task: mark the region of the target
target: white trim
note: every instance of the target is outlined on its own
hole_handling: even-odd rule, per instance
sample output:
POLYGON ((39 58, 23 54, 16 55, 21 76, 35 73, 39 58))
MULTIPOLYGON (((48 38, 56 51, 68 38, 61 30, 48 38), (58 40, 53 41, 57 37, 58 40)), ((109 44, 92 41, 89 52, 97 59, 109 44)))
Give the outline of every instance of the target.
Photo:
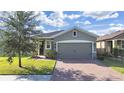
POLYGON ((56 52, 58 52, 58 42, 56 42, 56 52))
POLYGON ((52 47, 52 41, 50 40, 45 40, 45 49, 51 49, 52 47), (50 42, 50 48, 47 48, 47 42, 50 42))
POLYGON ((94 46, 94 42, 92 42, 92 60, 94 56, 93 56, 96 52, 94 46))
POLYGON ((112 48, 115 48, 115 40, 112 40, 112 48))
POLYGON ((94 46, 93 41, 92 43, 92 60, 93 58, 93 52, 94 48, 93 50, 94 46))
POLYGON ((81 40, 67 40, 63 41, 59 41, 56 43, 92 43, 93 41, 81 40))

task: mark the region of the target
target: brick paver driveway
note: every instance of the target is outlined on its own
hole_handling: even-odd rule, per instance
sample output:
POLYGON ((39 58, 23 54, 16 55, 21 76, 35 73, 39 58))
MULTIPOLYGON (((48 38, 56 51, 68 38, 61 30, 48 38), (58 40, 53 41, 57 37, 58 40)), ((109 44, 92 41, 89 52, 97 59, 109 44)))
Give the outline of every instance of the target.
POLYGON ((51 80, 58 81, 64 81, 69 80, 67 81, 76 80, 85 80, 89 81, 94 80, 101 80, 105 81, 118 80, 124 80, 124 75, 120 74, 120 73, 115 71, 109 67, 108 67, 104 65, 100 62, 96 60, 89 60, 79 59, 81 60, 77 59, 79 60, 75 59, 65 59, 62 61, 58 61, 52 77, 51 80))

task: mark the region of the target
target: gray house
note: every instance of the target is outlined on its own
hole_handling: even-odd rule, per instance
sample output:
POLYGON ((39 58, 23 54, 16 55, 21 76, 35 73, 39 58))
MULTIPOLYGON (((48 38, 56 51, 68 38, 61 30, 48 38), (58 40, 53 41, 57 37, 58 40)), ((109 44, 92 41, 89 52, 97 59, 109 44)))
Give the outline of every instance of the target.
POLYGON ((37 48, 38 54, 39 55, 44 55, 46 50, 55 50, 57 52, 57 56, 60 58, 82 58, 91 59, 95 57, 96 57, 96 41, 97 35, 96 35, 92 33, 76 27, 70 29, 66 31, 63 30, 59 31, 58 31, 47 33, 38 34, 34 36, 37 39, 38 43, 37 42, 38 46, 37 48))

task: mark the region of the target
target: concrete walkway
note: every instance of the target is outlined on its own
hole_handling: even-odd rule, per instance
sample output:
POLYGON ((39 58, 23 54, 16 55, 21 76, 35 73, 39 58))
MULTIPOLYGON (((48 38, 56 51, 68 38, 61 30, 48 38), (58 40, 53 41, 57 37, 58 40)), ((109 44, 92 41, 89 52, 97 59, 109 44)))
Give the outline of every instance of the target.
POLYGON ((0 81, 49 81, 51 79, 51 75, 0 75, 0 81))
POLYGON ((98 80, 103 81, 113 81, 124 80, 124 75, 120 74, 120 73, 115 71, 109 67, 107 67, 100 62, 96 60, 87 60, 79 59, 81 60, 73 59, 65 59, 62 61, 58 61, 53 75, 51 79, 51 80, 56 81, 64 81, 68 80, 70 81, 75 80, 73 81, 78 80, 82 80, 91 81, 95 80, 100 81, 98 80))

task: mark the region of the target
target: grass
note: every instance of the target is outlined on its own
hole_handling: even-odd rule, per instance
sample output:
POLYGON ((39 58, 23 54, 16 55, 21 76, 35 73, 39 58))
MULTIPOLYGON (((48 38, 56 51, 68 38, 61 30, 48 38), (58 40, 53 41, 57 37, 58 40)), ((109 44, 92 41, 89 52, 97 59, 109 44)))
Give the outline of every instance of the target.
POLYGON ((14 74, 19 75, 24 74, 22 75, 27 74, 51 74, 54 68, 56 62, 54 61, 56 60, 47 60, 43 59, 45 60, 34 59, 27 57, 23 57, 22 60, 22 66, 23 66, 22 68, 18 67, 18 57, 15 57, 13 63, 11 64, 10 65, 7 61, 7 57, 0 57, 0 74, 14 74))
POLYGON ((124 62, 120 61, 117 61, 111 58, 106 58, 104 59, 106 60, 102 61, 106 66, 110 67, 115 70, 123 74, 124 74, 124 62))

